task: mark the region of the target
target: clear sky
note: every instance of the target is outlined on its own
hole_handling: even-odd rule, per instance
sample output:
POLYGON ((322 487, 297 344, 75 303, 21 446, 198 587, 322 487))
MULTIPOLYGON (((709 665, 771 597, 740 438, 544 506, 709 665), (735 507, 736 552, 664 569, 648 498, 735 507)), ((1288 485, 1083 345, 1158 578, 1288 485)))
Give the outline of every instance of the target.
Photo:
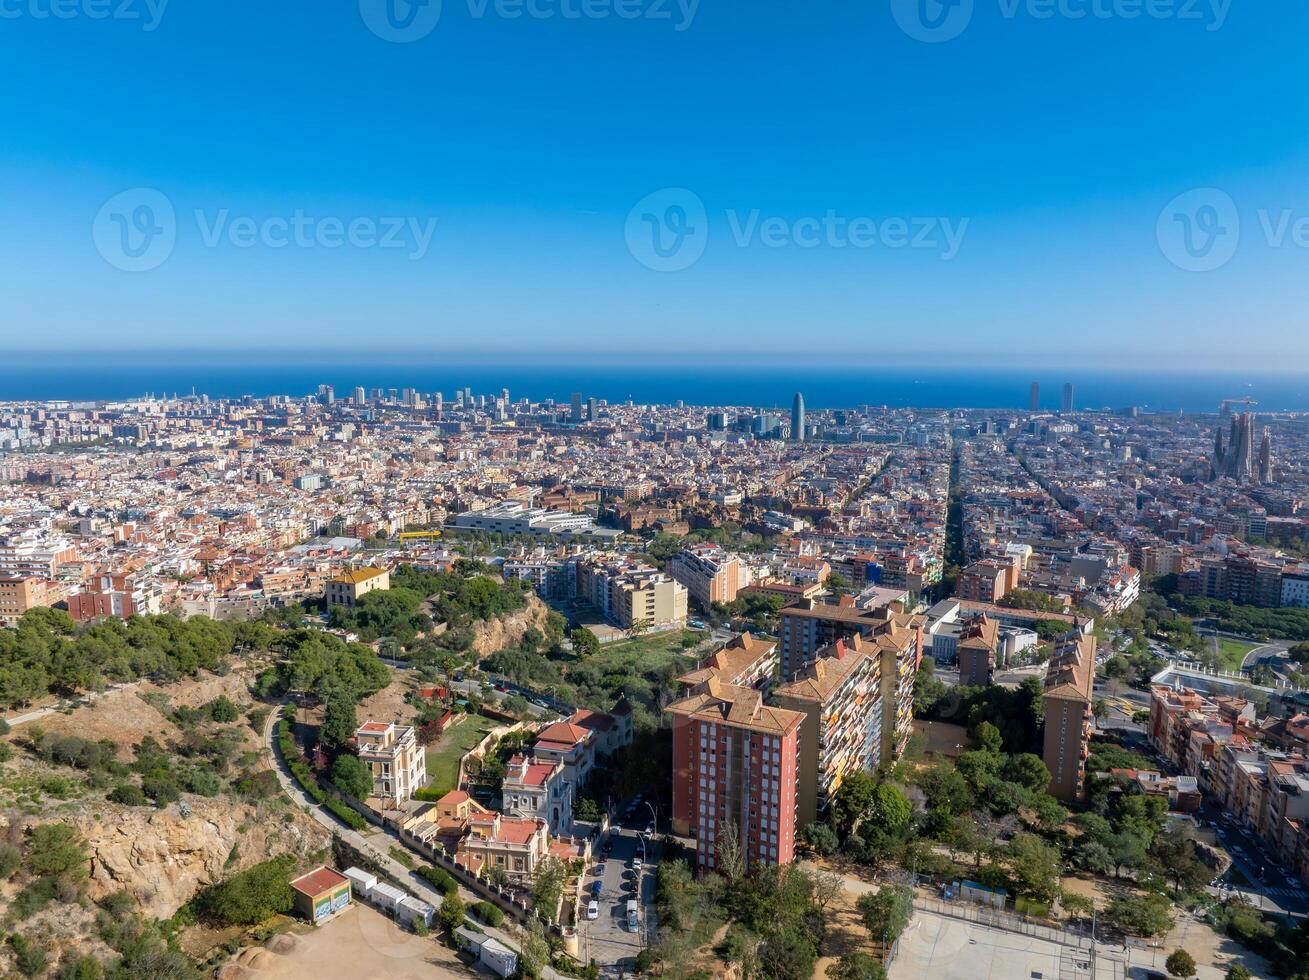
POLYGON ((1199 366, 1309 367, 1309 87, 1303 78, 1309 7, 1300 0, 962 0, 786 2, 766 0, 564 0, 444 0, 439 12, 385 0, 107 0, 0 0, 0 264, 0 349, 132 347, 523 351, 550 349, 642 358, 649 352, 906 352, 1137 365, 1174 349, 1199 366))

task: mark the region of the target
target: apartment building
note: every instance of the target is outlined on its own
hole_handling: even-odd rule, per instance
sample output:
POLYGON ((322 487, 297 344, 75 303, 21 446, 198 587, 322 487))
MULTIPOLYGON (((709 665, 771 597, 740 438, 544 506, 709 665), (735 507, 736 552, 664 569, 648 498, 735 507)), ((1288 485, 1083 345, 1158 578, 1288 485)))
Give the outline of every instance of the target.
POLYGON ((712 545, 701 545, 684 549, 673 557, 668 563, 668 575, 685 587, 689 596, 704 610, 709 610, 713 603, 730 603, 736 599, 741 583, 743 568, 739 559, 726 553, 723 549, 712 545))
POLYGON ((426 749, 418 743, 413 727, 386 722, 367 721, 356 730, 357 755, 371 770, 374 782, 372 795, 382 801, 385 806, 395 807, 410 799, 418 788, 427 783, 426 749))
POLYGON ((47 579, 31 575, 0 576, 0 626, 13 626, 30 609, 52 605, 56 592, 51 588, 52 584, 47 579))
POLYGON ((822 603, 808 598, 780 610, 780 667, 782 680, 790 680, 823 649, 832 646, 839 640, 869 635, 883 622, 874 611, 858 608, 851 597, 845 596, 836 604, 822 603))
POLYGON ((964 621, 961 626, 957 648, 957 656, 961 685, 974 686, 988 686, 993 682, 1000 628, 997 622, 982 614, 964 621))
POLYGON ((612 587, 613 602, 611 612, 614 623, 623 629, 644 628, 679 628, 685 626, 687 619, 687 589, 663 572, 645 571, 625 574, 612 587))
POLYGON ((1094 636, 1072 633, 1062 639, 1048 665, 1044 685, 1045 727, 1043 759, 1051 773, 1050 794, 1060 799, 1075 800, 1083 793, 1088 741, 1093 727, 1091 710, 1096 642, 1094 636))
POLYGON ((990 603, 997 603, 1009 592, 1018 587, 1018 565, 1014 562, 1002 562, 991 558, 972 563, 960 572, 956 588, 956 596, 962 600, 990 603))
POLYGON ((847 775, 857 771, 874 771, 880 762, 883 730, 883 704, 881 680, 882 655, 875 642, 856 636, 849 641, 839 640, 806 665, 795 679, 775 689, 774 699, 778 706, 803 715, 799 741, 796 825, 802 828, 820 818, 847 775))
POLYGON ((326 600, 328 607, 333 605, 352 607, 358 605, 360 598, 367 593, 378 590, 385 590, 390 588, 389 570, 375 567, 367 567, 346 572, 329 580, 326 591, 326 600))
POLYGON ((793 859, 796 824, 797 757, 804 714, 765 705, 762 693, 754 688, 730 685, 713 676, 664 710, 671 720, 673 741, 673 790, 672 823, 675 833, 696 837, 698 866, 711 869, 719 864, 719 849, 729 824, 734 828, 746 866, 789 863, 793 859))
POLYGON ((899 612, 892 608, 878 611, 882 618, 872 638, 881 659, 880 667, 882 731, 880 759, 888 762, 897 758, 903 753, 912 734, 914 681, 921 662, 923 643, 923 617, 899 612))
POLYGON ((721 648, 708 656, 697 669, 681 676, 679 680, 683 693, 688 694, 714 677, 731 686, 753 688, 767 692, 777 679, 779 661, 777 641, 754 636, 747 632, 734 637, 721 648))

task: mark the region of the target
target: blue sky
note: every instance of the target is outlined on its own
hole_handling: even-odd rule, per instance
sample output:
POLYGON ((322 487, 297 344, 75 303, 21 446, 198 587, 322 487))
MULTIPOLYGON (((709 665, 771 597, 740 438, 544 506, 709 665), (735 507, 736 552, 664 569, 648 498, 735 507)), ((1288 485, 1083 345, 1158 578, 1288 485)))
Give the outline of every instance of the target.
POLYGON ((437 25, 423 39, 393 44, 367 28, 358 2, 339 0, 174 0, 155 18, 146 0, 68 0, 71 18, 45 17, 52 0, 0 0, 0 59, 9 95, 0 106, 0 263, 0 349, 132 347, 591 352, 636 359, 673 350, 781 355, 790 349, 1028 358, 1137 365, 1176 353, 1200 367, 1241 360, 1284 369, 1309 353, 1309 219, 1309 92, 1301 74, 1309 8, 1299 1, 1155 0, 1158 16, 1127 17, 1147 0, 1097 0, 1100 16, 1074 17, 1090 0, 975 0, 968 25, 954 40, 924 44, 901 29, 888 3, 699 0, 692 17, 672 0, 589 0, 598 16, 572 17, 584 0, 534 0, 543 16, 510 17, 512 0, 444 0, 437 25), (162 196, 173 210, 173 240, 157 267, 127 272, 113 236, 130 233, 137 187, 162 196), (1196 272, 1176 250, 1179 219, 1164 209, 1195 187, 1220 192, 1183 203, 1240 243, 1196 272), (686 267, 667 272, 639 241, 686 200, 703 205, 687 219, 706 236, 686 267), (825 216, 878 229, 857 245, 842 231, 801 246, 825 216), (372 227, 376 235, 332 248, 331 221, 372 227), (278 245, 299 213, 318 245, 278 245), (923 247, 907 247, 895 224, 923 232, 923 247), (139 18, 93 18, 100 3, 139 18), (943 229, 958 246, 946 257, 943 229), (638 16, 616 17, 615 1, 638 16))

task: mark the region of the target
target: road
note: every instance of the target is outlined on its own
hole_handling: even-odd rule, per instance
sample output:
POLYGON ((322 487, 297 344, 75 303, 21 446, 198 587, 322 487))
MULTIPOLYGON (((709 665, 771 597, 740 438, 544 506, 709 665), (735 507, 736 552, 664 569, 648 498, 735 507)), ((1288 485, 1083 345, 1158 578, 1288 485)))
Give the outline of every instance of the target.
MULTIPOLYGON (((582 938, 581 951, 584 962, 594 958, 606 976, 616 977, 632 971, 636 956, 656 930, 654 907, 658 854, 653 850, 646 855, 645 866, 639 873, 630 867, 633 858, 643 853, 639 837, 634 829, 617 827, 610 834, 611 851, 603 866, 601 894, 599 900, 599 919, 581 921, 579 928, 582 938), (640 930, 631 932, 626 926, 626 902, 635 895, 639 895, 642 909, 640 930), (636 892, 628 884, 636 881, 636 892)), ((633 822, 648 818, 648 812, 642 807, 633 822)))
MULTIPOLYGON (((1217 887, 1211 886, 1208 891, 1218 898, 1235 893, 1243 896, 1257 908, 1267 911, 1300 917, 1309 914, 1309 896, 1297 881, 1283 872, 1281 860, 1267 851, 1253 833, 1245 830, 1223 827, 1219 822, 1216 831, 1219 841, 1232 860, 1233 866, 1247 881, 1246 885, 1235 886, 1221 881, 1217 887)), ((1211 822, 1217 822, 1218 812, 1207 807, 1203 811, 1211 822)))

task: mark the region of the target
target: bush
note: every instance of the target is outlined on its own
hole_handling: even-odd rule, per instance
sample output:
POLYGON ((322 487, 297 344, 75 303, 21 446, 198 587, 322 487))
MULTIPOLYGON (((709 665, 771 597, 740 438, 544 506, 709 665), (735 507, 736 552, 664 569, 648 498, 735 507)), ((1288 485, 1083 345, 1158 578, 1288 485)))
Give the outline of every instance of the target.
POLYGON ((352 829, 357 830, 363 830, 368 828, 369 824, 359 813, 337 798, 325 799, 323 804, 325 808, 352 829))
POLYGON ((214 722, 226 724, 234 722, 239 718, 239 712, 235 704, 224 695, 220 695, 205 706, 205 711, 214 722))
POLYGON ((193 794, 209 797, 217 796, 222 791, 222 783, 218 776, 209 770, 197 769, 189 774, 186 779, 186 789, 193 794))
POLYGON ((222 923, 229 925, 254 925, 293 908, 293 893, 288 879, 294 866, 294 859, 287 854, 256 865, 209 889, 202 894, 200 904, 203 909, 222 923))
POLYGON ((497 927, 503 922, 504 914, 498 906, 486 901, 478 901, 471 906, 470 911, 481 921, 493 927, 497 927))
POLYGON ((76 828, 67 824, 45 824, 32 827, 28 832, 27 851, 27 867, 35 877, 51 878, 63 875, 87 876, 89 857, 82 837, 76 828))
POLYGON ((458 893, 458 884, 450 874, 441 868, 429 865, 423 865, 417 869, 416 873, 445 894, 458 893))
POLYGON ((372 771, 368 765, 354 755, 343 753, 333 763, 331 771, 331 781, 341 792, 358 800, 365 800, 372 792, 374 783, 372 771))
POLYGON ((13 953, 17 969, 25 976, 36 976, 44 972, 48 964, 49 957, 45 949, 23 936, 15 934, 8 937, 8 943, 13 953))
POLYGON ((164 808, 169 804, 180 799, 181 791, 177 785, 170 776, 154 775, 145 777, 142 781, 143 792, 160 808, 164 808))
POLYGON ((1194 958, 1186 951, 1179 948, 1167 958, 1165 966, 1170 975, 1180 978, 1188 978, 1196 975, 1196 964, 1194 958))
POLYGON ((135 783, 126 782, 118 784, 109 795, 109 799, 116 803, 129 806, 144 806, 148 800, 143 789, 135 783))

